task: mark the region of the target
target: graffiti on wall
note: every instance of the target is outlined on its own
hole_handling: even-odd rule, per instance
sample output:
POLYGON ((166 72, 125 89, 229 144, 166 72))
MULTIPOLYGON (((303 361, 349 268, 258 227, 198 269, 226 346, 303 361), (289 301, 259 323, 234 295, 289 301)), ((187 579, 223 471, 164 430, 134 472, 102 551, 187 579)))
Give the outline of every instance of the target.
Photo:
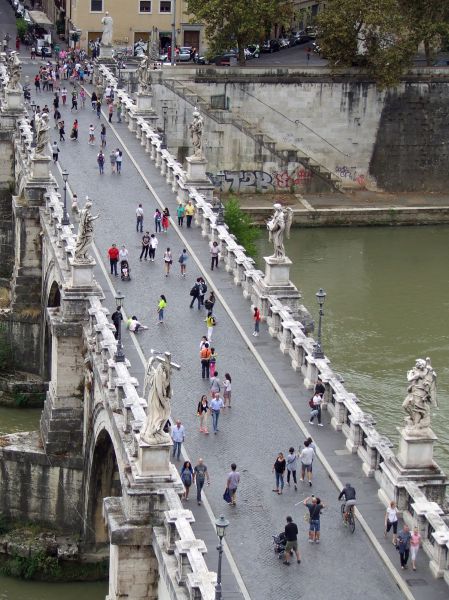
POLYGON ((291 165, 293 166, 282 170, 275 170, 271 173, 264 171, 257 170, 225 171, 224 185, 223 187, 224 191, 238 193, 273 192, 277 190, 288 190, 294 187, 300 187, 306 185, 312 177, 312 172, 301 165, 291 165))
POLYGON ((342 179, 350 180, 357 184, 361 188, 366 188, 367 182, 367 178, 365 174, 359 172, 356 167, 350 167, 343 165, 337 165, 335 169, 335 173, 342 179))

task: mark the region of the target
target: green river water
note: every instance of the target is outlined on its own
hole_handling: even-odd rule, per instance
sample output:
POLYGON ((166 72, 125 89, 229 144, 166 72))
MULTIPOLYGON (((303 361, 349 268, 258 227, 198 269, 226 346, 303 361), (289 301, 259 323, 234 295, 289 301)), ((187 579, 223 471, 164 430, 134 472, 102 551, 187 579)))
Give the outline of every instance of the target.
MULTIPOLYGON (((344 377, 347 389, 357 395, 363 408, 376 416, 378 430, 396 440, 396 426, 401 424, 403 416, 401 407, 406 387, 405 374, 414 364, 415 358, 430 356, 438 375, 438 398, 440 406, 433 419, 433 427, 439 439, 435 449, 436 460, 449 473, 449 242, 449 227, 295 229, 286 244, 288 256, 293 260, 291 279, 302 292, 304 303, 317 318, 315 292, 322 286, 327 293, 323 331, 323 347, 335 370, 344 377)), ((0 600, 77 600, 81 594, 87 600, 103 600, 107 592, 106 583, 60 585, 25 582, 0 577, 0 600)), ((38 427, 40 410, 0 409, 0 433, 33 429, 38 427)), ((265 237, 259 244, 262 255, 271 254, 271 246, 265 237)))

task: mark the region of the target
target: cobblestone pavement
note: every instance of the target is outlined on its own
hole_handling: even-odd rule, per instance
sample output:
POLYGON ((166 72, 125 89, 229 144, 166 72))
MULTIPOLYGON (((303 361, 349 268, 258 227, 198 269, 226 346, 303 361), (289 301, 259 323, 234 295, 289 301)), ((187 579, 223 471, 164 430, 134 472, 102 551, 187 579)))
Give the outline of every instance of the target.
MULTIPOLYGON (((209 467, 212 482, 207 497, 215 514, 224 513, 231 522, 227 538, 232 554, 253 600, 263 600, 275 595, 287 600, 316 596, 322 600, 338 597, 359 598, 361 591, 366 600, 384 597, 391 599, 403 597, 386 568, 361 528, 352 536, 342 527, 336 489, 319 461, 315 460, 313 489, 300 483, 298 493, 287 487, 282 497, 272 492, 274 482, 271 467, 278 452, 301 444, 304 436, 274 388, 236 324, 235 319, 250 333, 252 329, 250 308, 223 268, 210 274, 208 247, 199 229, 181 230, 194 254, 188 262, 186 279, 180 277, 177 259, 184 243, 172 225, 167 234, 158 234, 159 246, 155 262, 139 262, 140 237, 135 228, 135 208, 140 201, 145 211, 144 229, 154 232, 152 216, 157 203, 148 184, 175 215, 175 198, 126 125, 112 123, 119 137, 107 126, 106 174, 100 177, 96 163, 97 147, 87 145, 89 122, 99 127, 100 122, 89 107, 72 115, 67 107, 62 111, 68 133, 73 118, 80 120, 79 141, 61 143, 60 163, 70 174, 70 185, 82 202, 87 193, 93 200, 93 211, 101 213, 96 225, 96 244, 107 268, 107 249, 113 241, 129 248, 132 281, 126 283, 112 277, 112 285, 125 294, 125 309, 128 315, 136 314, 150 329, 137 338, 146 357, 152 348, 171 351, 174 360, 183 366, 174 376, 173 417, 182 419, 187 431, 186 449, 193 462, 202 456, 209 467), (199 272, 198 259, 231 309, 231 315, 218 301, 216 307, 217 324, 213 340, 218 354, 217 369, 221 376, 228 371, 233 378, 233 407, 220 417, 219 434, 206 436, 198 432, 196 406, 200 396, 208 391, 208 384, 200 378, 199 357, 199 339, 206 333, 204 312, 189 308, 189 291, 199 272), (283 566, 272 552, 271 535, 283 529, 287 514, 292 515, 300 530, 301 565, 283 566), (299 504, 311 491, 322 498, 327 507, 322 519, 322 544, 307 544, 307 525, 303 522, 304 508, 299 504), (242 477, 236 508, 228 507, 222 499, 229 464, 236 461, 242 477), (122 175, 111 175, 108 158, 111 148, 124 148, 124 142, 137 163, 139 171, 125 151, 122 175), (156 305, 161 292, 167 297, 166 323, 157 324, 156 305), (174 256, 173 273, 164 278, 162 253, 169 246, 174 256)), ((355 457, 340 452, 344 445, 343 436, 332 431, 325 414, 325 427, 316 432, 316 439, 336 471, 345 479, 350 478, 358 489, 362 513, 371 511, 378 534, 382 537, 383 509, 376 498, 376 485, 361 476, 361 465, 355 457)), ((252 342, 303 421, 308 415, 307 401, 310 396, 298 374, 294 373, 263 326, 260 337, 252 342)), ((215 569, 216 559, 212 529, 203 518, 196 534, 205 537, 209 547, 208 564, 215 569)), ((441 591, 426 574, 422 559, 423 594, 416 594, 416 598, 443 598, 441 591)), ((142 369, 127 331, 123 342, 133 364, 133 371, 141 380, 142 369)), ((39 104, 52 102, 49 94, 37 98, 39 104)), ((112 295, 106 290, 106 304, 112 309, 112 295)), ((197 516, 202 509, 190 501, 189 505, 197 516)), ((241 597, 234 586, 227 598, 241 597)), ((386 548, 393 560, 398 563, 390 544, 386 548)), ((98 279, 105 288, 103 274, 99 272, 98 279)))

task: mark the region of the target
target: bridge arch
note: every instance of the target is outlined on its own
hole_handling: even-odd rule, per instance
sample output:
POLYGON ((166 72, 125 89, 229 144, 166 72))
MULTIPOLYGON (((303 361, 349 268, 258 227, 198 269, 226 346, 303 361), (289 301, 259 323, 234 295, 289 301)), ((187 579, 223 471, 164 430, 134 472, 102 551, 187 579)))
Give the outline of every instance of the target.
POLYGON ((109 543, 108 531, 103 518, 103 499, 107 497, 117 497, 122 495, 122 471, 119 452, 117 452, 113 441, 114 437, 108 422, 108 416, 102 405, 98 404, 92 417, 94 425, 86 453, 87 468, 85 478, 85 527, 84 536, 86 541, 97 546, 109 543))
POLYGON ((42 366, 41 372, 45 381, 50 381, 51 377, 52 349, 52 335, 47 311, 46 308, 58 309, 61 304, 61 297, 60 286, 57 281, 53 280, 50 286, 46 285, 44 289, 46 293, 44 297, 46 301, 44 307, 43 324, 42 329, 43 341, 42 366))

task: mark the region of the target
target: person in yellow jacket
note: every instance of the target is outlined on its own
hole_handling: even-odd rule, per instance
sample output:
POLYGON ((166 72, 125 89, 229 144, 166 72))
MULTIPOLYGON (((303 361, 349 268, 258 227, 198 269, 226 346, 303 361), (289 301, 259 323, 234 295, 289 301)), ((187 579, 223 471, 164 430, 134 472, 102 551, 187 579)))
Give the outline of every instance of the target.
POLYGON ((192 218, 195 212, 195 208, 190 199, 185 207, 186 222, 187 228, 191 227, 192 218))

